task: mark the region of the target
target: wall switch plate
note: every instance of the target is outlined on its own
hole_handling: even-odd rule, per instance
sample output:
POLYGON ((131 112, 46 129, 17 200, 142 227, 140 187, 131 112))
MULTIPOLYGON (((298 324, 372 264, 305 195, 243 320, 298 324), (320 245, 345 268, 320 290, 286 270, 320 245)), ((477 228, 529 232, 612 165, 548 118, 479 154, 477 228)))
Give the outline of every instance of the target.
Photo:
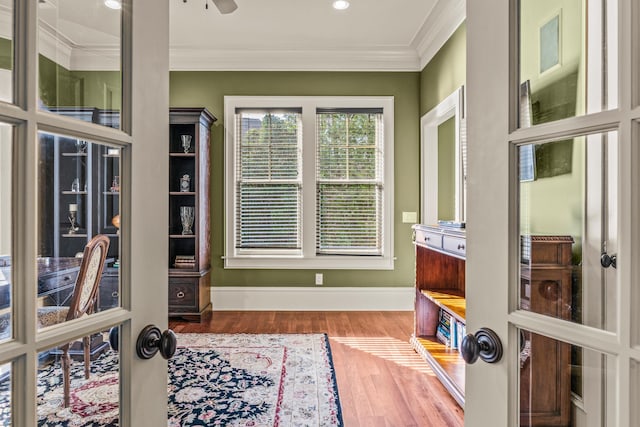
POLYGON ((405 223, 410 223, 414 224, 417 223, 417 212, 402 212, 402 222, 405 223))
POLYGON ((319 285, 317 286, 323 285, 323 274, 321 273, 316 273, 315 276, 315 285, 319 285))

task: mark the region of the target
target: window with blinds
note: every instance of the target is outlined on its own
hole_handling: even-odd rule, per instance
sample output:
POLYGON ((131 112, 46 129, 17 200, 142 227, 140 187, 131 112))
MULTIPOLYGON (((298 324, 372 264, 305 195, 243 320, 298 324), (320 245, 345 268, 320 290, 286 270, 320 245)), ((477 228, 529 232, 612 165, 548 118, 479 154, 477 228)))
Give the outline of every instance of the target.
POLYGON ((394 146, 394 98, 389 96, 225 96, 225 223, 224 268, 289 269, 394 269, 393 232, 394 146))
POLYGON ((235 116, 236 153, 235 178, 235 245, 237 249, 286 250, 301 250, 302 228, 301 208, 302 188, 301 152, 302 142, 301 109, 266 109, 252 110, 237 108, 235 116))
POLYGON ((351 108, 340 109, 316 109, 316 253, 336 255, 381 255, 383 247, 383 165, 383 110, 374 108, 365 109, 351 108))

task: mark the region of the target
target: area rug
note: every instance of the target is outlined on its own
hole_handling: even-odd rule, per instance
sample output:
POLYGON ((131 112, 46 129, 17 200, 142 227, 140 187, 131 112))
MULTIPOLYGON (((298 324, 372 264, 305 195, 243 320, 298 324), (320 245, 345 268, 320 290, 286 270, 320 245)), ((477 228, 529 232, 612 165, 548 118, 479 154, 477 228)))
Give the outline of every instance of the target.
MULTIPOLYGON (((178 334, 178 350, 169 363, 168 407, 170 427, 199 426, 274 426, 344 426, 329 343, 326 334, 283 334, 265 335, 243 334, 178 334)), ((82 362, 73 362, 70 408, 62 407, 62 377, 58 362, 39 372, 38 391, 38 426, 55 427, 118 426, 118 398, 117 353, 107 352, 91 363, 91 378, 84 380, 82 362)), ((0 381, 0 414, 8 407, 6 381, 0 381)))

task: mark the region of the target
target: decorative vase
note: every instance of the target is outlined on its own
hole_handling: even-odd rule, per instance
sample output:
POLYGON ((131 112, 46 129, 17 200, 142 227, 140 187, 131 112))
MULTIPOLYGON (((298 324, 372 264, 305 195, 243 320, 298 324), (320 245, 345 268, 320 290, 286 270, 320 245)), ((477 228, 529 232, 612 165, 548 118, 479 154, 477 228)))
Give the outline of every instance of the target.
POLYGON ((186 135, 181 135, 182 147, 184 151, 184 153, 188 153, 190 151, 192 136, 190 135, 184 134, 186 135))
POLYGON ((193 234, 192 228, 193 226, 195 215, 195 208, 191 206, 180 206, 180 213, 182 228, 182 235, 189 235, 193 234))
POLYGON ((190 176, 187 174, 185 174, 181 177, 180 182, 180 192, 189 192, 190 188, 190 176))

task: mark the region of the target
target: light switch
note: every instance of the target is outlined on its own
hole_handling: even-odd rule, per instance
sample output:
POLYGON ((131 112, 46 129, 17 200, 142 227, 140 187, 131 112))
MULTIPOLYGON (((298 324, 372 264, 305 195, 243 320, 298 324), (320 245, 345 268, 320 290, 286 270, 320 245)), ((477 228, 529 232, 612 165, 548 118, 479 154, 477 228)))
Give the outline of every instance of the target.
POLYGON ((411 224, 417 223, 417 213, 415 212, 402 212, 402 222, 405 223, 413 223, 411 224))

